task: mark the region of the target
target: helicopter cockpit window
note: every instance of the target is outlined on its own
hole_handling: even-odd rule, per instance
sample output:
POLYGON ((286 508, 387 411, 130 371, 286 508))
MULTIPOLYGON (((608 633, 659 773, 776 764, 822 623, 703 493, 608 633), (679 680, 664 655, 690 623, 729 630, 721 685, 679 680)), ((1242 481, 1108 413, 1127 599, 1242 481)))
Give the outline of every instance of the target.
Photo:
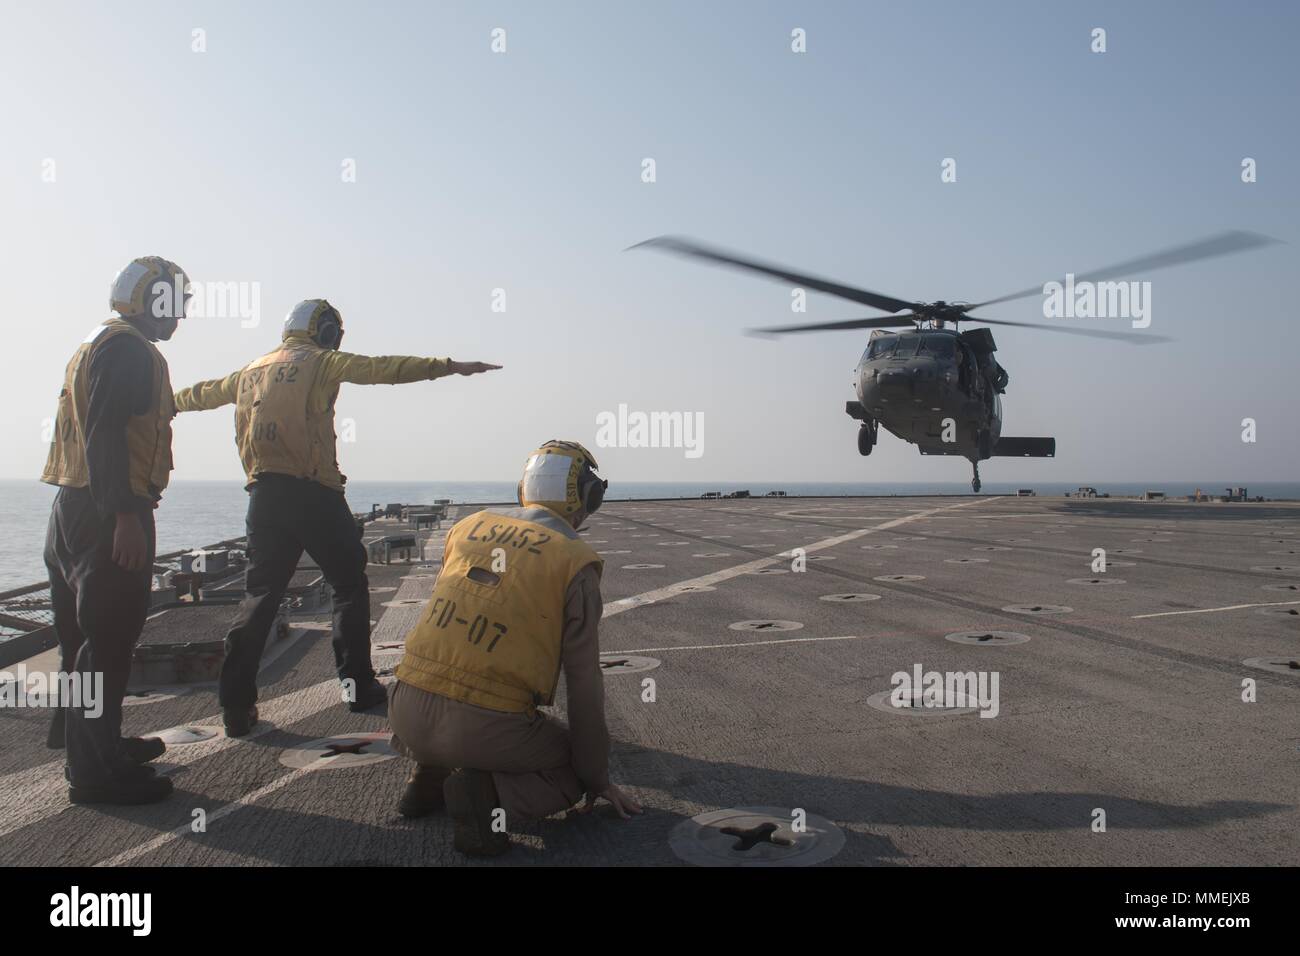
POLYGON ((867 353, 866 358, 873 359, 888 356, 893 352, 897 343, 897 336, 882 336, 870 342, 867 353))
POLYGON ((930 355, 942 359, 952 360, 954 356, 954 339, 949 335, 923 335, 918 354, 930 355))
POLYGON ((920 342, 921 336, 914 334, 901 334, 894 337, 897 343, 896 349, 894 349, 893 358, 911 358, 916 352, 920 342))

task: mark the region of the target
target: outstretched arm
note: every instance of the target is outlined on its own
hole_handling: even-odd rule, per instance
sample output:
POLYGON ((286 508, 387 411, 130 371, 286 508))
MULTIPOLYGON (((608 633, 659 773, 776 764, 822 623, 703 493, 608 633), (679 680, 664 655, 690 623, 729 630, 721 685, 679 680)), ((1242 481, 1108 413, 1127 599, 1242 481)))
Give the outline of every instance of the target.
POLYGON ((237 371, 222 379, 206 380, 176 392, 174 396, 174 401, 178 412, 205 410, 214 409, 235 402, 238 394, 238 385, 241 372, 237 371))
POLYGON ((329 352, 322 362, 322 372, 328 379, 328 386, 345 382, 356 384, 399 384, 438 378, 453 374, 468 375, 499 368, 485 363, 462 363, 447 359, 406 356, 369 356, 340 352, 329 352))

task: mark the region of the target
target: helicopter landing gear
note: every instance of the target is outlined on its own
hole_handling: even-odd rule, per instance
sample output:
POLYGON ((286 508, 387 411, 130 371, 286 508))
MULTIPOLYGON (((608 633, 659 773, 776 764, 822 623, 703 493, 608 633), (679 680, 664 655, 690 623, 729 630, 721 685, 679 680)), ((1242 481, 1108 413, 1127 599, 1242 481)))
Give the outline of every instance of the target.
POLYGON ((864 420, 858 434, 858 447, 859 453, 863 456, 869 456, 876 442, 878 426, 874 419, 869 420, 864 420))
POLYGON ((981 483, 979 475, 979 471, 978 462, 974 462, 973 465, 974 472, 971 484, 973 492, 977 494, 981 491, 981 483))

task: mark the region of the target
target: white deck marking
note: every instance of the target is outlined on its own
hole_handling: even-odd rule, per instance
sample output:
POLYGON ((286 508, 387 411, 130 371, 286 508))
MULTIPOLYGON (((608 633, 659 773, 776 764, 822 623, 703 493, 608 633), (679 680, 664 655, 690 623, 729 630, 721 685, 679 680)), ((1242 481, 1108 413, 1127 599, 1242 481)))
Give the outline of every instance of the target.
POLYGON ((832 641, 842 641, 868 638, 872 635, 851 635, 841 636, 807 637, 718 644, 692 645, 626 650, 609 651, 608 653, 629 655, 646 653, 685 650, 716 649, 782 644, 832 641))
POLYGON ((1168 616, 1211 613, 1261 607, 1284 606, 1300 604, 1300 601, 1285 601, 1283 602, 1272 602, 1244 604, 1212 608, 1198 609, 1151 613, 1132 616, 1132 619, 1141 619, 1168 616))
MULTIPOLYGON (((234 740, 223 734, 194 744, 169 748, 159 763, 167 767, 186 766, 266 734, 282 730, 287 726, 341 703, 342 699, 338 680, 331 679, 258 704, 260 720, 249 735, 234 740)), ((61 755, 50 762, 0 777, 0 837, 62 812, 71 806, 63 770, 64 761, 61 755)), ((222 725, 222 712, 184 723, 188 725, 222 725)))
MULTIPOLYGON (((775 556, 755 560, 605 604, 603 617, 608 617, 634 608, 651 604, 670 598, 691 593, 679 590, 686 586, 711 586, 750 572, 786 562, 788 558, 775 556)), ((806 553, 825 550, 876 532, 886 530, 939 513, 995 500, 995 496, 975 499, 958 504, 929 509, 907 515, 867 528, 859 529, 802 546, 806 553)))
MULTIPOLYGON (((244 807, 249 806, 258 800, 285 787, 307 773, 314 772, 309 768, 301 768, 278 777, 267 784, 242 796, 237 800, 223 805, 206 814, 206 823, 210 824, 227 816, 244 807)), ((93 864, 98 867, 122 866, 177 839, 190 835, 203 836, 207 834, 193 834, 190 824, 186 824, 113 856, 93 864)))

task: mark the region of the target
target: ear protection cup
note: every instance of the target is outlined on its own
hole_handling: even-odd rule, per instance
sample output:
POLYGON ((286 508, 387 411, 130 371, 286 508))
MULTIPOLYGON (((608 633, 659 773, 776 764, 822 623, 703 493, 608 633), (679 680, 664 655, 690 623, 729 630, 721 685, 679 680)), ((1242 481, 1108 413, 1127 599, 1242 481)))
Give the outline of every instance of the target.
POLYGON ((327 312, 319 317, 317 321, 317 333, 314 340, 322 347, 328 349, 332 349, 338 346, 342 333, 341 325, 335 313, 327 312))
POLYGON ((601 507, 608 484, 606 480, 600 479, 589 467, 584 470, 583 476, 585 483, 579 490, 579 495, 585 511, 589 514, 594 513, 601 507))

